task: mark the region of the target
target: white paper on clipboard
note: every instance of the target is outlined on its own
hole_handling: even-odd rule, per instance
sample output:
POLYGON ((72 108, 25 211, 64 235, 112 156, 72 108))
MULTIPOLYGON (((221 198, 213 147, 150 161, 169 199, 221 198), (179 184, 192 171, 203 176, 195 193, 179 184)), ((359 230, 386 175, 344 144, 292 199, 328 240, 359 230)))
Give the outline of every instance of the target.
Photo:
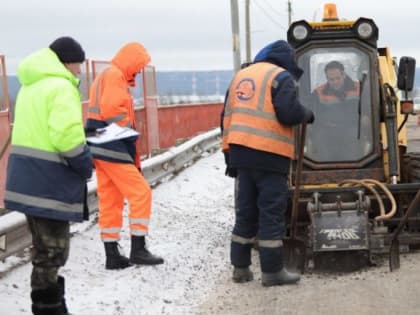
POLYGON ((109 142, 117 140, 131 137, 140 135, 138 134, 140 133, 130 128, 125 127, 121 127, 115 123, 112 123, 108 126, 103 128, 97 129, 97 132, 95 136, 91 136, 86 138, 87 142, 97 144, 109 142))

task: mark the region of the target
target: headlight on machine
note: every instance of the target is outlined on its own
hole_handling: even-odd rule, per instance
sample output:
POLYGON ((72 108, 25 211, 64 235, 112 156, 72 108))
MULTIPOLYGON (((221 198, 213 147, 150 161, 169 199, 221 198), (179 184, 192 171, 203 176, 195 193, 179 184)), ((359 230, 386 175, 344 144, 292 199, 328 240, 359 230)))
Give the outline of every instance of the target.
POLYGON ((353 30, 354 34, 362 40, 366 41, 370 41, 372 40, 376 41, 378 36, 378 30, 375 24, 372 20, 364 18, 359 18, 356 22, 353 27, 353 30))
POLYGON ((357 32, 360 38, 367 39, 372 36, 373 30, 372 25, 366 22, 362 22, 364 23, 360 23, 357 27, 357 32))
POLYGON ((292 31, 295 39, 301 41, 305 39, 308 36, 309 32, 307 28, 303 25, 298 25, 294 27, 292 31))
POLYGON ((302 21, 304 20, 293 23, 290 27, 287 34, 289 43, 291 43, 293 47, 299 44, 299 45, 309 40, 311 36, 312 31, 312 27, 305 21, 302 21))

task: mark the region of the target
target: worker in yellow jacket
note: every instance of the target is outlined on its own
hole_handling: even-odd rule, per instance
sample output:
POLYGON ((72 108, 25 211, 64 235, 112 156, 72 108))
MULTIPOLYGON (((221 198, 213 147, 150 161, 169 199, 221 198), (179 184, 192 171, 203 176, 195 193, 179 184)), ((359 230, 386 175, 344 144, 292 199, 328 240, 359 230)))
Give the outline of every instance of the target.
POLYGON ((58 275, 59 268, 65 265, 68 258, 70 237, 69 221, 81 221, 88 218, 88 210, 86 204, 86 180, 92 176, 92 157, 86 142, 83 126, 81 101, 78 89, 81 66, 85 59, 85 54, 80 44, 71 37, 59 37, 48 47, 32 53, 21 62, 18 69, 18 77, 21 84, 16 103, 10 155, 8 163, 5 202, 5 208, 25 213, 32 236, 32 258, 31 293, 33 314, 43 315, 48 314, 68 314, 64 296, 64 277, 58 275))

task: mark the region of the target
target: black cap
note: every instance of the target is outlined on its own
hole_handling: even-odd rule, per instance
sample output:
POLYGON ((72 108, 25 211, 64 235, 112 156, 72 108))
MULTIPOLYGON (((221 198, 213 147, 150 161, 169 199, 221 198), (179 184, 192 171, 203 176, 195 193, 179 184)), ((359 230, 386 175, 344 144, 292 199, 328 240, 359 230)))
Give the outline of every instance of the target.
POLYGON ((55 52, 59 59, 63 63, 81 63, 85 61, 85 53, 81 46, 77 41, 70 37, 62 37, 58 38, 50 44, 49 48, 55 52))

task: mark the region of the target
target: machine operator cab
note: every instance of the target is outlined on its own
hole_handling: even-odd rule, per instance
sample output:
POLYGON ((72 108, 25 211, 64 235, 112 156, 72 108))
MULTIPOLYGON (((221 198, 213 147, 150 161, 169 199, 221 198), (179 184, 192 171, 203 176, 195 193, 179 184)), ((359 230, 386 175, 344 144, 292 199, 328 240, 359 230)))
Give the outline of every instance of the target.
POLYGON ((302 102, 315 112, 315 117, 320 117, 309 128, 307 141, 306 154, 310 159, 320 162, 339 162, 360 160, 373 151, 372 109, 371 104, 371 90, 364 87, 369 85, 371 80, 368 76, 369 58, 365 52, 355 47, 318 48, 305 52, 300 59, 300 66, 309 70, 305 82, 301 81, 300 96, 302 102))
POLYGON ((363 17, 351 21, 339 20, 335 4, 330 3, 324 6, 324 19, 320 22, 296 21, 290 25, 287 34, 288 43, 295 48, 297 65, 305 71, 298 83, 298 94, 300 101, 315 113, 315 122, 308 126, 304 152, 302 183, 311 184, 343 180, 355 176, 362 178, 372 178, 383 182, 390 177, 395 184, 399 173, 399 154, 406 144, 406 129, 402 128, 409 114, 413 114, 413 103, 408 95, 413 89, 415 66, 415 59, 410 57, 401 57, 398 65, 388 48, 377 48, 378 29, 374 21, 363 17), (358 170, 356 174, 351 170, 358 170))
POLYGON ((329 163, 348 165, 353 162, 358 163, 372 159, 379 143, 375 143, 375 126, 379 126, 379 108, 373 104, 378 103, 379 95, 379 89, 372 83, 378 81, 377 68, 377 46, 378 30, 374 22, 369 19, 361 18, 356 21, 338 21, 335 5, 330 4, 325 6, 323 22, 316 22, 296 21, 290 27, 288 33, 288 41, 296 50, 296 57, 298 65, 303 69, 304 73, 299 82, 299 98, 303 104, 313 110, 316 118, 314 123, 308 127, 305 151, 305 159, 316 168, 328 168, 329 163))
MULTIPOLYGON (((335 4, 327 4, 324 9, 324 18, 322 22, 297 21, 291 24, 287 34, 289 44, 295 48, 297 65, 305 71, 298 83, 298 95, 301 102, 314 111, 315 122, 307 126, 302 168, 295 159, 290 183, 298 193, 291 210, 291 219, 299 217, 300 229, 296 229, 299 237, 308 237, 307 242, 316 269, 324 266, 331 271, 336 266, 347 268, 365 265, 370 261, 370 253, 383 251, 387 234, 395 229, 394 217, 407 209, 407 203, 418 190, 420 184, 411 180, 418 170, 417 156, 406 154, 407 138, 404 125, 409 114, 413 113, 413 105, 409 93, 413 88, 415 60, 409 57, 401 57, 398 65, 388 48, 377 48, 378 29, 373 20, 362 17, 352 21, 338 20, 335 4), (378 193, 375 187, 379 187, 384 193, 378 193)), ((301 139, 303 129, 296 128, 296 142, 301 139)))

